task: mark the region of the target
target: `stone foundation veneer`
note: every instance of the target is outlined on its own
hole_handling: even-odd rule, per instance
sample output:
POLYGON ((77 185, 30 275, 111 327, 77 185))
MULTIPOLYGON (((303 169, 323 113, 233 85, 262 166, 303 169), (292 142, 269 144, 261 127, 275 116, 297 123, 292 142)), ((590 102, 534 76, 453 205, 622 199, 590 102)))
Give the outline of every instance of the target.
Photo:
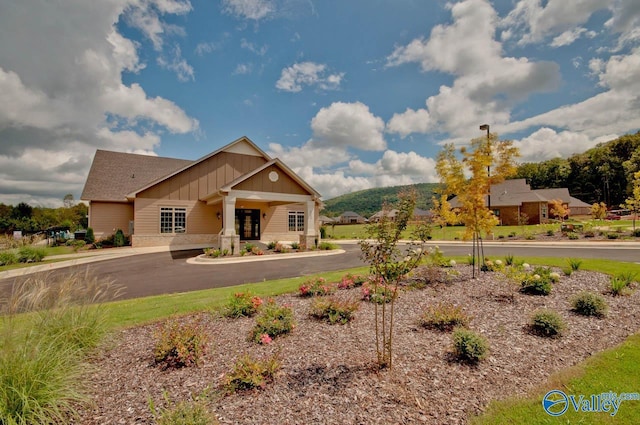
POLYGON ((316 245, 319 245, 321 241, 320 240, 320 236, 318 235, 300 235, 299 237, 299 241, 300 245, 306 247, 306 249, 311 249, 316 247, 316 245))
POLYGON ((177 234, 155 235, 134 235, 131 236, 132 243, 132 247, 143 247, 166 246, 196 245, 201 244, 207 244, 212 246, 216 246, 218 242, 218 234, 177 234))
POLYGON ((240 237, 237 235, 230 236, 226 236, 222 235, 220 238, 220 247, 219 245, 220 250, 224 251, 225 249, 229 251, 232 255, 238 253, 240 249, 240 237))

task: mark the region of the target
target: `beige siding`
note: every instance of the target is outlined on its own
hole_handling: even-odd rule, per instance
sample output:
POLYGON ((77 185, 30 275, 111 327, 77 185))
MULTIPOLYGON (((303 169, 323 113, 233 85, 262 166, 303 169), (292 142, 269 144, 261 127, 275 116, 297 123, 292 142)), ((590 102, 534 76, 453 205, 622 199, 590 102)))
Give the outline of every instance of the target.
POLYGON ((310 194, 299 184, 276 166, 272 165, 246 180, 234 186, 234 189, 252 191, 269 192, 306 195, 310 194), (276 172, 278 175, 278 179, 276 182, 272 182, 268 177, 270 172, 276 172))
MULTIPOLYGON (((266 224, 263 229, 261 229, 265 239, 269 239, 268 235, 286 235, 289 239, 294 240, 303 232, 297 231, 290 232, 288 228, 288 217, 289 211, 306 211, 306 206, 303 204, 289 204, 270 208, 267 211, 267 215, 266 224)), ((319 217, 319 212, 317 207, 314 219, 314 227, 317 233, 319 233, 318 223, 319 217)))
POLYGON ((177 175, 147 189, 138 194, 136 198, 157 199, 164 199, 180 201, 195 201, 215 192, 222 186, 251 171, 261 166, 267 162, 266 158, 225 152, 221 152, 208 159, 183 171, 177 175))
POLYGON ((117 229, 121 229, 125 234, 129 234, 129 222, 134 219, 134 209, 132 204, 124 203, 103 202, 91 201, 89 211, 89 225, 93 230, 97 238, 114 234, 117 229))
POLYGON ((199 201, 186 201, 166 199, 151 199, 137 198, 135 202, 135 235, 143 235, 160 234, 160 207, 184 207, 187 209, 186 220, 186 234, 217 234, 222 229, 222 220, 217 218, 217 213, 221 211, 221 205, 207 205, 203 202, 199 201))

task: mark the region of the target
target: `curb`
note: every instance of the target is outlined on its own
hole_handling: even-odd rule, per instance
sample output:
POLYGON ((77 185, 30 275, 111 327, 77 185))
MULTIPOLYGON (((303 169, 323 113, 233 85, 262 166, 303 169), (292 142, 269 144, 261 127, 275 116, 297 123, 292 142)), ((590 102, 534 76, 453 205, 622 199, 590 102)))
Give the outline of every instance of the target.
POLYGON ((187 264, 206 265, 235 264, 245 262, 259 262, 277 260, 285 260, 299 258, 303 258, 334 255, 342 254, 347 251, 340 249, 335 250, 319 251, 313 252, 291 253, 272 255, 266 255, 258 256, 254 255, 241 257, 225 258, 208 258, 203 254, 196 257, 187 259, 187 264))

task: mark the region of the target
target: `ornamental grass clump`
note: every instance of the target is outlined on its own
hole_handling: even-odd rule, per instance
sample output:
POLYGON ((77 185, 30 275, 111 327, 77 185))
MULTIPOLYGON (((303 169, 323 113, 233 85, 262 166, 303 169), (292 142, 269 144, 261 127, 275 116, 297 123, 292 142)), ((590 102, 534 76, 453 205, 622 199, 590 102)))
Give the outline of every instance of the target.
POLYGON ((227 317, 233 318, 246 317, 251 317, 256 314, 263 303, 263 300, 259 297, 254 295, 250 292, 239 292, 232 295, 225 307, 223 313, 227 317))
POLYGON ((154 348, 154 355, 155 363, 165 370, 169 368, 177 368, 199 366, 205 353, 208 341, 208 337, 202 325, 194 319, 182 321, 177 318, 171 318, 160 325, 159 325, 154 334, 156 340, 154 348))
POLYGON ((18 262, 23 263, 42 262, 47 252, 42 248, 38 248, 33 246, 22 246, 18 251, 18 262))
POLYGON ((276 374, 281 366, 278 352, 271 357, 264 359, 255 358, 247 354, 243 355, 236 363, 232 372, 226 375, 224 382, 224 388, 229 395, 236 392, 257 389, 264 389, 268 384, 274 380, 276 374))
POLYGON ((267 341, 271 342, 271 339, 283 335, 290 333, 295 327, 295 322, 292 308, 287 306, 279 306, 274 300, 270 299, 263 306, 260 312, 256 318, 256 323, 250 334, 249 339, 254 342, 263 344, 267 341), (266 334, 270 339, 264 338, 266 334))
POLYGON ((460 327, 467 327, 471 321, 471 317, 465 313, 461 307, 448 303, 438 303, 440 304, 430 306, 420 319, 420 324, 424 327, 430 329, 436 329, 442 331, 451 331, 455 328, 460 327))
POLYGON ((218 425, 219 423, 215 416, 208 410, 204 401, 200 400, 194 400, 182 401, 175 403, 170 401, 165 393, 165 399, 168 407, 156 408, 152 400, 149 400, 150 409, 157 425, 218 425))
POLYGON ((454 331, 452 336, 454 345, 454 353, 459 360, 471 363, 476 363, 488 356, 489 348, 487 340, 480 335, 468 329, 459 328, 454 331))
POLYGON ((530 331, 534 334, 546 337, 556 337, 561 336, 566 327, 565 322, 559 314, 552 310, 542 309, 534 312, 531 317, 529 324, 530 331))
POLYGON ((626 272, 628 273, 622 272, 618 273, 611 277, 610 282, 610 286, 609 291, 613 296, 627 295, 631 295, 631 290, 630 286, 635 280, 636 275, 634 273, 626 272))
POLYGON ((311 306, 310 316, 327 322, 331 324, 345 324, 354 319, 354 313, 358 310, 360 305, 358 301, 341 300, 336 298, 331 297, 329 298, 315 298, 311 306))
POLYGON ((105 322, 106 312, 103 302, 117 297, 119 291, 109 282, 101 281, 86 274, 73 274, 54 281, 50 276, 33 278, 14 283, 11 294, 3 305, 0 314, 0 424, 40 424, 71 423, 76 415, 76 409, 88 401, 82 380, 86 370, 86 359, 88 354, 95 349, 104 337, 106 332, 105 322))
POLYGON ((594 316, 602 318, 608 313, 608 305, 602 296, 588 291, 583 291, 574 296, 570 301, 572 308, 572 310, 578 314, 586 316, 594 316))

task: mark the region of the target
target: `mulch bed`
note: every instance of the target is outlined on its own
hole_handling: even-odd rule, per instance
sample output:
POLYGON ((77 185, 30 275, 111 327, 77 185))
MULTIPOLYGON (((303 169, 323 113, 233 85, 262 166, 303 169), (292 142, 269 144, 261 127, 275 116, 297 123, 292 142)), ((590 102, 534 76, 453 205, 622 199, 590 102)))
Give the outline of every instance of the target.
MULTIPOLYGON (((270 345, 258 345, 247 340, 254 318, 229 319, 210 314, 197 315, 213 340, 202 366, 163 371, 153 362, 154 324, 122 331, 92 359, 93 370, 85 377, 93 405, 80 410, 82 424, 154 424, 148 399, 165 406, 165 394, 172 401, 186 400, 205 393, 209 393, 209 406, 222 424, 463 424, 470 415, 480 413, 491 400, 526 394, 544 382, 552 373, 576 364, 593 354, 620 343, 628 336, 638 331, 640 308, 638 291, 627 297, 605 296, 611 312, 603 319, 576 315, 570 311, 569 298, 581 290, 605 293, 609 280, 607 276, 593 272, 579 271, 555 284, 550 296, 523 295, 499 273, 489 272, 472 281, 470 266, 457 266, 458 275, 444 282, 402 292, 396 303, 393 371, 373 369, 375 354, 373 321, 374 305, 363 301, 354 322, 344 325, 330 325, 308 317, 311 299, 290 295, 277 297, 276 301, 294 308, 297 324, 292 334, 277 338, 270 345), (422 328, 417 321, 427 307, 442 301, 450 302, 463 307, 473 318, 470 327, 487 338, 491 348, 490 357, 474 366, 453 360, 451 334, 422 328), (219 394, 224 377, 243 353, 266 357, 279 350, 282 367, 274 382, 264 389, 224 396, 219 394), (525 330, 530 314, 538 308, 554 308, 565 320, 569 328, 563 337, 552 339, 532 335, 525 330)), ((338 291, 338 296, 360 298, 360 288, 338 291)))

